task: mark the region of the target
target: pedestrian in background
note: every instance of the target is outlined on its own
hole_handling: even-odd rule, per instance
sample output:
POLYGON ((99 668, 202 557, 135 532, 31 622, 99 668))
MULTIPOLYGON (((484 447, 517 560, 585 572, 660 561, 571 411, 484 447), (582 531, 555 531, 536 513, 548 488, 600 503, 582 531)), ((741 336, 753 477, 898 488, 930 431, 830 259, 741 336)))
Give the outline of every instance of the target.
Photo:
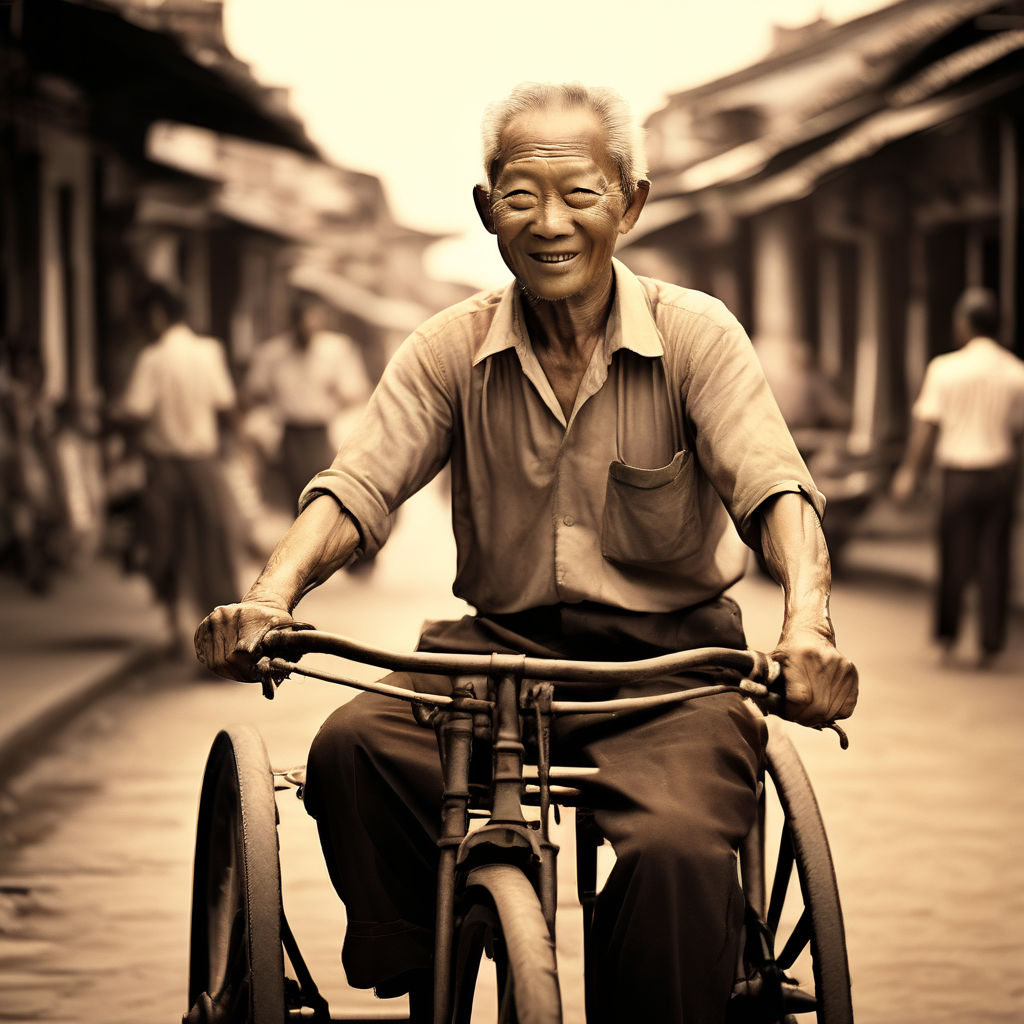
POLYGON ((228 604, 238 599, 234 534, 235 515, 222 472, 220 414, 231 413, 237 402, 223 347, 217 339, 197 336, 185 322, 183 301, 161 285, 154 285, 145 299, 143 311, 155 340, 141 351, 132 371, 118 414, 139 425, 147 470, 140 512, 145 552, 145 570, 157 597, 166 610, 174 644, 184 652, 187 633, 181 624, 192 619, 195 607, 228 604))
POLYGON ((43 365, 35 354, 17 350, 0 376, 0 472, 3 494, 3 531, 5 546, 9 547, 17 572, 30 591, 43 595, 50 590, 54 572, 63 562, 61 546, 65 535, 59 476, 55 460, 54 440, 57 421, 53 401, 45 394, 43 365))
POLYGON ((258 431, 260 447, 265 451, 276 451, 293 513, 297 506, 299 496, 311 478, 332 462, 338 443, 333 431, 340 418, 364 407, 371 390, 363 356, 353 340, 345 334, 326 330, 326 312, 320 299, 302 292, 293 300, 288 331, 266 341, 255 350, 246 380, 245 397, 253 412, 249 422, 262 425, 258 431))
POLYGON ((905 459, 893 479, 892 494, 899 503, 909 502, 932 458, 942 470, 939 540, 940 565, 936 604, 935 633, 948 661, 958 638, 965 586, 974 578, 980 591, 980 666, 989 665, 1005 645, 1010 584, 1011 546, 1024 420, 1024 364, 997 341, 999 330, 998 307, 992 291, 971 287, 960 297, 953 312, 953 331, 958 350, 938 356, 928 366, 920 394, 912 410, 913 421, 905 459))

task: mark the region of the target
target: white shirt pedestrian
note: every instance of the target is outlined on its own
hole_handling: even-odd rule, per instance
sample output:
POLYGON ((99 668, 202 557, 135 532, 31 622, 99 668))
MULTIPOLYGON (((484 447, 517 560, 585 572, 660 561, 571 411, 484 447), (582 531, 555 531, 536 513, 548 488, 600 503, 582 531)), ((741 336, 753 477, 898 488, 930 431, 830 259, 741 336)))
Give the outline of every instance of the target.
POLYGON ((975 337, 960 349, 936 357, 929 364, 920 394, 913 408, 914 418, 939 426, 934 459, 940 466, 953 469, 988 469, 1013 463, 1017 456, 1017 442, 1024 430, 1024 363, 996 341, 987 337, 975 337))

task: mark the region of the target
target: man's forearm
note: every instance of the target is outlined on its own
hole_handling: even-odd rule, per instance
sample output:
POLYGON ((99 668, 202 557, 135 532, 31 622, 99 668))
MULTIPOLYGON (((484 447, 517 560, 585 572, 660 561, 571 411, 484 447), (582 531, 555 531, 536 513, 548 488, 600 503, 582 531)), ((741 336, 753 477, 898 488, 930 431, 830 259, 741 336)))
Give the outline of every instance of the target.
POLYGON ((912 421, 906 453, 903 464, 916 480, 920 478, 931 463, 938 434, 938 426, 933 423, 916 419, 912 421))
POLYGON ((807 500, 797 493, 785 493, 769 500, 761 515, 761 538, 763 554, 768 571, 783 588, 785 596, 785 609, 782 633, 783 638, 802 630, 811 630, 834 644, 835 638, 829 610, 831 586, 831 568, 827 548, 816 513, 807 500))
POLYGON ((322 494, 309 504, 297 518, 274 550, 266 566, 243 600, 285 606, 290 613, 304 595, 324 582, 347 562, 360 543, 359 531, 352 519, 332 497, 322 494))

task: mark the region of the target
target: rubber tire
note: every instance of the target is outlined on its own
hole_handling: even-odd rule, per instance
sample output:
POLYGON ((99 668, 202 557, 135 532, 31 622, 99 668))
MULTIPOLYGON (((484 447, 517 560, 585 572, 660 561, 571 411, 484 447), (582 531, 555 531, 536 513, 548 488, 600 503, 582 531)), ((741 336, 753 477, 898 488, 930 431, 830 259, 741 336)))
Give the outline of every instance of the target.
POLYGON ((511 865, 491 864, 474 869, 468 876, 466 887, 460 899, 460 909, 453 945, 453 1024, 470 1024, 481 956, 486 949, 493 952, 498 972, 499 1024, 562 1024, 561 1001, 554 946, 535 891, 521 871, 511 865), (503 1016, 501 994, 511 988, 511 998, 503 1016))
POLYGON ((205 1020, 211 1011, 203 995, 226 984, 233 995, 231 1009, 220 1009, 215 1019, 248 1024, 281 1024, 285 1021, 284 964, 281 934, 281 894, 276 811, 273 778, 263 740, 254 728, 242 726, 221 731, 214 740, 205 769, 199 806, 193 879, 189 969, 189 1006, 195 1008, 202 999, 208 1008, 199 1012, 197 1020, 205 1020))
POLYGON ((820 811, 808 776, 793 744, 777 724, 770 720, 770 730, 767 751, 767 768, 791 832, 796 868, 802 896, 811 923, 811 947, 818 1024, 852 1024, 853 1018, 850 977, 842 912, 832 857, 820 811))

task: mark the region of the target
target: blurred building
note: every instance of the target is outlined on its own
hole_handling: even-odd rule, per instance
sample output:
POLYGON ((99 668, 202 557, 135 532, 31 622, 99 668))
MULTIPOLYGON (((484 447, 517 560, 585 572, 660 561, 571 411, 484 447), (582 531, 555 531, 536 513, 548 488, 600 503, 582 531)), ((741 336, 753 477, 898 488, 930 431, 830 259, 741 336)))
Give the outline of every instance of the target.
POLYGON ((775 50, 757 64, 674 96, 646 122, 653 196, 621 256, 638 271, 710 291, 734 309, 758 343, 780 339, 808 347, 817 364, 851 408, 850 442, 854 451, 897 451, 928 358, 952 347, 949 319, 957 295, 968 283, 990 286, 1000 295, 1008 341, 1021 353, 1024 344, 1022 245, 1022 124, 1024 120, 1024 3, 993 0, 906 0, 837 27, 821 20, 797 30, 777 30, 775 50))
POLYGON ((435 237, 395 225, 379 180, 325 162, 288 106, 286 92, 261 85, 225 45, 220 0, 16 0, 0 7, 0 329, 12 363, 41 363, 48 398, 99 400, 118 392, 143 337, 136 304, 146 279, 159 279, 185 294, 193 327, 225 339, 236 367, 244 364, 256 342, 282 329, 291 291, 304 286, 323 293, 341 326, 365 346, 370 364, 378 369, 399 336, 466 289, 429 281, 419 258, 435 237))

